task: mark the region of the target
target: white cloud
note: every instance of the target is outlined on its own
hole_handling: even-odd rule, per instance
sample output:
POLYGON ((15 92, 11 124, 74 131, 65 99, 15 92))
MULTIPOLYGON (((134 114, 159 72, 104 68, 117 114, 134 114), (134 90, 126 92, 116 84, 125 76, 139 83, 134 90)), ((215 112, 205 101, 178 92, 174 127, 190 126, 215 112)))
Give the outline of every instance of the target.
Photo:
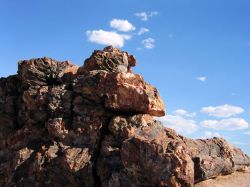
POLYGON ((135 13, 135 16, 139 17, 142 21, 147 21, 148 20, 148 16, 146 12, 141 12, 139 13, 135 13))
POLYGON ((150 49, 154 48, 155 46, 155 39, 151 38, 147 38, 147 39, 142 40, 142 43, 145 48, 150 49))
POLYGON ((240 114, 244 112, 244 109, 240 107, 226 104, 225 105, 217 106, 212 106, 204 107, 201 109, 201 113, 204 113, 210 115, 208 116, 223 117, 229 117, 234 116, 238 114, 240 114))
POLYGON ((178 109, 172 112, 174 115, 188 117, 195 117, 196 115, 196 113, 194 112, 190 113, 183 109, 178 109))
POLYGON ((116 19, 114 19, 110 21, 110 27, 119 30, 117 31, 127 32, 132 31, 136 29, 128 20, 116 19))
POLYGON ((202 76, 200 77, 196 77, 196 79, 202 82, 204 82, 208 79, 206 77, 202 76))
POLYGON ((221 135, 220 134, 216 132, 214 133, 209 131, 205 131, 205 138, 210 138, 217 137, 221 137, 221 135))
POLYGON ((186 119, 180 116, 171 115, 167 115, 167 116, 155 118, 158 120, 162 122, 166 127, 171 128, 175 130, 179 133, 183 133, 190 134, 196 131, 197 130, 197 126, 195 121, 194 120, 186 119))
POLYGON ((144 34, 145 33, 149 32, 149 29, 143 27, 141 28, 140 29, 137 34, 140 35, 144 34))
POLYGON ((154 15, 158 15, 158 12, 156 11, 152 11, 147 13, 145 12, 135 13, 135 16, 139 17, 142 21, 146 21, 151 17, 156 16, 154 15))
POLYGON ((205 120, 200 123, 200 125, 206 128, 208 128, 218 130, 229 130, 231 131, 244 129, 248 128, 248 122, 241 118, 228 118, 230 119, 216 120, 205 120))
POLYGON ((120 34, 117 33, 112 31, 106 31, 99 29, 101 30, 91 30, 93 31, 88 30, 86 33, 89 42, 95 43, 103 45, 113 45, 115 47, 123 47, 125 43, 125 41, 130 39, 131 37, 130 35, 120 34))
POLYGON ((152 17, 158 15, 158 12, 156 11, 151 11, 148 15, 148 17, 152 17))

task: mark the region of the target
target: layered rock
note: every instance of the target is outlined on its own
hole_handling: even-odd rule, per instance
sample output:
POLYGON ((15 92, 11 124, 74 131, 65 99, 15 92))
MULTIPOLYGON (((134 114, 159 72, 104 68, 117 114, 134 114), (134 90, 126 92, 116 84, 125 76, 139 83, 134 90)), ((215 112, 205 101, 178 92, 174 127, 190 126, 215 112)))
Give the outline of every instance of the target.
POLYGON ((189 148, 187 153, 192 157, 193 163, 194 161, 195 174, 194 178, 195 182, 199 182, 207 179, 216 177, 220 175, 224 175, 233 173, 234 171, 238 171, 243 170, 250 165, 250 158, 239 149, 232 146, 225 140, 221 138, 212 138, 214 139, 198 140, 185 140, 186 144, 189 148))
POLYGON ((172 129, 166 128, 159 122, 155 120, 152 116, 165 116, 165 106, 156 88, 144 81, 142 76, 132 72, 131 68, 137 64, 134 56, 110 46, 102 50, 97 50, 87 59, 81 68, 68 61, 61 62, 48 58, 43 58, 20 61, 17 75, 0 79, 0 186, 102 186, 106 187, 153 186, 175 187, 180 186, 193 186, 194 183, 224 174, 229 174, 237 170, 241 170, 250 164, 250 158, 240 150, 232 146, 222 139, 194 140, 185 138, 175 133, 172 129))

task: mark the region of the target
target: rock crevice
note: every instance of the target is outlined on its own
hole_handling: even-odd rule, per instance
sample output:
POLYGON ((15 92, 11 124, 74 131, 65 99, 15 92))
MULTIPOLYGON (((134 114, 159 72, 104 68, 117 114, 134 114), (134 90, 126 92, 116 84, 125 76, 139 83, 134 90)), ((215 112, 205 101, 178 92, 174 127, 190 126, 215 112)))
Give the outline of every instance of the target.
POLYGON ((42 58, 20 61, 18 67, 18 74, 0 79, 0 186, 44 186, 129 187, 154 186, 175 187, 179 186, 188 187, 195 183, 221 175, 230 174, 237 170, 241 170, 250 165, 250 158, 239 149, 232 146, 221 138, 202 140, 192 140, 177 134, 174 130, 165 127, 158 121, 153 116, 165 116, 165 106, 156 88, 145 82, 142 76, 134 73, 131 68, 137 64, 134 56, 110 46, 101 50, 97 50, 85 61, 83 66, 79 67, 68 61, 60 62, 50 58, 42 58))

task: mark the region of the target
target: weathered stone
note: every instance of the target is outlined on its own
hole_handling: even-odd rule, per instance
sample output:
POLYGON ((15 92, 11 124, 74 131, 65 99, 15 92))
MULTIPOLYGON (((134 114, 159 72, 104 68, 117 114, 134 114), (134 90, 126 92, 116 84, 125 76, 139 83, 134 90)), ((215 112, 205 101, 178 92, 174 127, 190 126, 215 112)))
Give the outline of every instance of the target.
POLYGON ((113 46, 109 46, 103 49, 103 51, 99 50, 95 50, 91 56, 91 57, 85 60, 83 69, 80 70, 85 71, 100 70, 104 70, 110 72, 130 72, 130 68, 136 65, 136 61, 133 55, 128 54, 127 52, 123 52, 116 48, 111 47, 113 46))
POLYGON ((45 57, 43 58, 34 59, 21 61, 19 63, 19 77, 21 84, 22 89, 26 90, 28 87, 33 86, 43 86, 56 85, 64 83, 70 82, 72 79, 76 74, 78 70, 78 67, 69 61, 60 62, 52 59, 50 58, 45 57))
POLYGON ((150 114, 154 116, 165 116, 165 107, 161 98, 156 88, 152 87, 150 84, 146 83, 140 75, 131 73, 120 73, 118 74, 111 74, 106 77, 106 81, 103 85, 105 90, 105 107, 112 110, 117 111, 131 113, 135 113, 150 114))
POLYGON ((96 51, 86 60, 84 65, 79 68, 68 61, 61 62, 48 58, 42 58, 20 61, 18 75, 0 79, 0 186, 44 186, 127 187, 148 187, 152 186, 177 187, 191 187, 194 183, 221 175, 243 170, 250 165, 250 158, 239 149, 232 146, 222 139, 195 140, 184 138, 173 130, 165 127, 159 122, 154 120, 151 116, 163 116, 165 112, 164 104, 156 88, 145 82, 141 76, 132 72, 131 68, 137 64, 133 56, 110 46, 101 51, 96 51))
POLYGON ((53 137, 57 137, 63 139, 68 135, 68 131, 66 127, 65 120, 64 122, 63 118, 56 118, 52 119, 49 119, 47 123, 47 125, 48 133, 53 137))
POLYGON ((194 173, 193 168, 193 163, 187 152, 187 148, 183 141, 177 135, 172 133, 175 136, 169 136, 166 129, 158 122, 148 115, 137 115, 130 117, 126 117, 118 116, 112 119, 109 125, 110 134, 103 140, 101 152, 98 162, 98 173, 101 178, 103 186, 120 186, 128 186, 132 184, 135 186, 192 186, 194 173), (114 180, 114 176, 119 178, 120 183, 118 185, 114 180))
POLYGON ((232 174, 235 170, 239 170, 250 164, 250 160, 248 156, 241 151, 241 150, 234 147, 227 142, 221 138, 215 138, 211 139, 202 140, 204 139, 196 140, 192 140, 186 139, 186 143, 189 148, 188 151, 194 162, 196 172, 195 175, 195 182, 201 181, 221 175, 232 174))
POLYGON ((165 116, 165 107, 163 102, 156 88, 152 87, 150 84, 146 83, 140 75, 131 73, 110 73, 103 71, 91 71, 85 76, 81 76, 77 81, 74 87, 74 91, 80 94, 84 97, 92 100, 98 103, 104 101, 105 108, 115 111, 126 113, 135 113, 150 114, 156 116, 165 116))
POLYGON ((6 137, 12 136, 14 134, 17 127, 18 126, 17 122, 18 94, 19 96, 18 89, 18 80, 16 75, 12 76, 10 76, 6 78, 0 78, 0 150, 6 146, 5 143, 6 137))
POLYGON ((88 153, 88 149, 74 148, 69 148, 65 150, 63 158, 64 161, 63 166, 70 170, 72 172, 76 172, 85 167, 86 163, 87 165, 90 160, 90 157, 88 153))

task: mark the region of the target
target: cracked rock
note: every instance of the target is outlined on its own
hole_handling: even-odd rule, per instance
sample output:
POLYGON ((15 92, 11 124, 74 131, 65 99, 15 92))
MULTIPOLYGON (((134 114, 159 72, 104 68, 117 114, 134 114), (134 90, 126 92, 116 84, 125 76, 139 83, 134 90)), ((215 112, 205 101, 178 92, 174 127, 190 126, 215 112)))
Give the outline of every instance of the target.
POLYGON ((165 106, 157 89, 145 81, 142 76, 134 73, 131 69, 137 64, 134 56, 109 45, 103 50, 97 50, 85 61, 83 66, 79 67, 68 61, 61 62, 47 57, 20 61, 18 67, 18 74, 0 79, 0 186, 6 187, 13 186, 46 186, 125 187, 192 187, 195 183, 222 175, 230 174, 236 171, 241 171, 250 165, 250 160, 248 156, 222 139, 192 140, 179 135, 173 130, 165 127, 152 117, 165 115, 165 106))

